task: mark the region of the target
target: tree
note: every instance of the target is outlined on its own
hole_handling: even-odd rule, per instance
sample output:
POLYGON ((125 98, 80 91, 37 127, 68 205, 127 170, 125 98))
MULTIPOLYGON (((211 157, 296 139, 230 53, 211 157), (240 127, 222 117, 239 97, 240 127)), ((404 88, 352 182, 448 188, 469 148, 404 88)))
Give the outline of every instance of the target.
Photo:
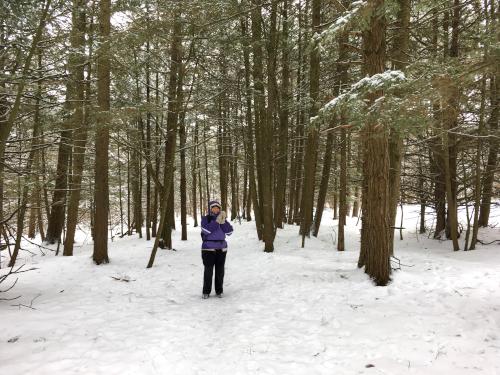
POLYGON ((156 237, 147 267, 152 268, 157 250, 161 239, 165 240, 164 237, 167 233, 168 202, 172 193, 172 184, 173 180, 177 130, 178 126, 177 122, 178 118, 179 104, 177 96, 178 83, 180 67, 182 63, 182 46, 181 33, 182 29, 181 20, 181 2, 176 0, 174 18, 173 35, 170 52, 171 60, 168 88, 168 104, 167 127, 168 134, 165 146, 165 163, 163 184, 161 187, 162 192, 160 201, 161 201, 160 213, 159 232, 156 237))
MULTIPOLYGON (((300 231, 302 236, 302 247, 304 247, 305 241, 305 237, 309 235, 312 223, 313 215, 313 205, 315 189, 316 160, 319 128, 317 123, 309 121, 304 159, 304 178, 301 207, 301 214, 302 214, 300 231)), ((319 82, 320 54, 318 45, 314 45, 310 52, 310 72, 309 99, 311 102, 309 110, 310 118, 316 116, 318 112, 319 82)), ((312 0, 312 24, 313 34, 318 35, 320 31, 321 0, 312 0)))
POLYGON ((20 81, 17 86, 14 102, 9 109, 8 106, 5 102, 7 99, 2 96, 1 101, 3 102, 2 111, 0 118, 0 182, 0 200, 2 204, 0 204, 0 223, 4 222, 3 210, 3 188, 4 158, 6 143, 19 111, 21 100, 27 79, 27 74, 30 69, 32 59, 35 54, 49 15, 49 9, 51 4, 51 0, 46 0, 43 5, 39 19, 39 22, 33 37, 27 56, 25 58, 20 81))
MULTIPOLYGON (((89 109, 85 107, 85 84, 84 79, 85 57, 85 35, 86 23, 85 0, 73 0, 71 41, 73 53, 71 61, 72 79, 74 87, 74 98, 72 104, 72 119, 74 132, 73 159, 72 175, 69 182, 70 190, 68 202, 67 228, 65 241, 63 255, 68 256, 73 256, 73 247, 76 229, 81 192, 81 187, 87 139, 88 125, 88 115, 89 109)), ((87 81, 90 82, 90 66, 89 64, 87 81)), ((87 90, 87 97, 91 94, 87 90)))
POLYGON ((99 34, 101 39, 97 52, 97 75, 98 81, 97 85, 98 115, 96 129, 96 139, 95 144, 96 148, 95 163, 95 186, 94 243, 93 260, 97 265, 109 262, 108 251, 108 223, 109 201, 108 162, 109 137, 110 105, 110 34, 111 0, 101 0, 99 11, 99 34))
MULTIPOLYGON (((479 225, 484 227, 488 225, 492 197, 493 195, 493 181, 497 170, 498 144, 499 146, 498 138, 494 136, 498 129, 500 105, 500 77, 499 58, 498 53, 490 58, 487 54, 487 58, 491 59, 493 70, 490 76, 490 113, 488 121, 488 127, 490 132, 493 136, 489 138, 489 148, 486 169, 485 167, 482 183, 483 188, 482 193, 479 220, 478 218, 479 225)), ((488 27, 486 31, 491 31, 491 35, 495 35, 494 30, 498 31, 499 17, 499 11, 495 9, 494 2, 490 2, 490 11, 486 5, 485 16, 488 27)), ((497 44, 500 37, 497 31, 496 36, 496 40, 497 44)))
MULTIPOLYGON (((389 243, 389 176, 389 158, 387 126, 377 120, 376 115, 368 116, 367 122, 362 130, 364 150, 363 159, 363 182, 362 227, 360 257, 358 264, 365 265, 365 271, 374 281, 378 285, 384 286, 389 282, 391 273, 389 243)), ((370 15, 367 29, 363 31, 363 52, 364 70, 368 76, 383 72, 385 63, 386 51, 386 44, 385 37, 386 23, 384 7, 385 0, 368 0, 370 15)), ((367 95, 368 105, 372 105, 382 94, 379 90, 367 95)))
MULTIPOLYGON (((397 209, 400 193, 400 186, 401 164, 403 140, 400 131, 392 125, 390 130, 389 141, 389 160, 390 164, 389 171, 389 185, 390 203, 389 210, 391 227, 395 227, 397 209)), ((398 0, 398 4, 399 8, 397 18, 395 37, 391 59, 393 69, 398 70, 404 70, 408 62, 408 53, 410 34, 410 28, 411 0, 398 0)), ((389 242, 391 256, 394 251, 394 229, 391 229, 389 242)))
POLYGON ((259 182, 259 203, 261 208, 263 228, 262 232, 265 245, 264 252, 272 252, 274 249, 274 238, 275 232, 274 228, 272 194, 272 166, 271 161, 272 119, 273 103, 270 103, 266 112, 264 87, 262 42, 261 33, 261 17, 262 19, 261 8, 262 5, 260 0, 253 0, 254 6, 251 12, 252 24, 253 68, 255 114, 256 143, 257 157, 257 178, 259 182))

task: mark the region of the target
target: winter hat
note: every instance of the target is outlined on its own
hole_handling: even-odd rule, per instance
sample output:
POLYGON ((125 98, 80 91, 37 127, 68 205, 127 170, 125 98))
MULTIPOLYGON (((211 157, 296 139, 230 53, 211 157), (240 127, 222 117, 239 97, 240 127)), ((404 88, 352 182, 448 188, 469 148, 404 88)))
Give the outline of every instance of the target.
POLYGON ((209 202, 209 210, 210 210, 214 207, 219 207, 219 209, 221 209, 221 205, 220 204, 217 200, 214 200, 209 202))

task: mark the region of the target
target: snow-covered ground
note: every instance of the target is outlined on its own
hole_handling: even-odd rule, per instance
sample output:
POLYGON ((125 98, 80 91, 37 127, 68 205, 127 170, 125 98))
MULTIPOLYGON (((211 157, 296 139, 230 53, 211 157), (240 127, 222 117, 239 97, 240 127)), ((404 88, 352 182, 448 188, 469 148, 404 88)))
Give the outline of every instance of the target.
MULTIPOLYGON (((253 222, 235 223, 227 257, 224 298, 201 299, 202 268, 199 229, 189 226, 188 242, 181 242, 177 232, 174 239, 175 251, 159 251, 153 269, 145 269, 152 243, 135 237, 116 240, 109 245, 111 264, 96 266, 91 261, 92 244, 78 246, 75 257, 29 256, 24 252, 19 261, 38 269, 20 275, 16 287, 0 297, 22 296, 14 301, 0 301, 0 374, 340 374, 500 374, 500 246, 493 244, 468 252, 453 252, 449 241, 440 242, 415 233, 417 214, 413 207, 406 207, 404 240, 396 239, 395 252, 405 266, 393 274, 393 281, 388 287, 375 287, 357 266, 359 230, 355 219, 348 219, 346 252, 339 253, 334 248, 336 224, 326 210, 319 238, 310 238, 302 250, 296 227, 290 226, 278 231, 274 253, 268 254, 257 240, 253 222)), ((500 239, 500 225, 480 232, 481 240, 500 239)))

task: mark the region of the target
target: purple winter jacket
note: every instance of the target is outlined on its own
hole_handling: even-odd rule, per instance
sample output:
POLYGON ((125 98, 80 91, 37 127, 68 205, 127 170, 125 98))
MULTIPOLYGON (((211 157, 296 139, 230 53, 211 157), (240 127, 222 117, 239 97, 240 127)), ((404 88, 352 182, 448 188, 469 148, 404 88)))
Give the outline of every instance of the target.
POLYGON ((217 216, 213 215, 209 209, 208 215, 202 217, 201 226, 201 236, 203 241, 202 246, 202 250, 210 251, 214 251, 216 249, 222 249, 223 251, 227 251, 227 243, 225 240, 226 235, 231 235, 233 231, 233 228, 230 223, 226 220, 223 224, 219 224, 216 220, 217 216))

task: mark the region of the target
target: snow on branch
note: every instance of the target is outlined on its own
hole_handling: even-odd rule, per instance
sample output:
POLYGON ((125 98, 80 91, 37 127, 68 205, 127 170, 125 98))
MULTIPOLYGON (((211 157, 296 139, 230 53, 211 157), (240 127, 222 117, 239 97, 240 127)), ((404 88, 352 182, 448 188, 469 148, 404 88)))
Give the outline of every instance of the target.
POLYGON ((372 76, 363 78, 353 85, 350 91, 364 91, 371 92, 379 90, 386 89, 396 84, 403 82, 406 78, 404 73, 399 70, 389 70, 382 73, 379 73, 372 76))
POLYGON ((335 37, 337 33, 343 30, 352 23, 352 21, 358 17, 361 9, 365 7, 367 3, 363 0, 356 0, 351 3, 349 8, 345 14, 341 16, 331 25, 326 29, 320 33, 315 34, 312 39, 314 43, 320 43, 326 41, 331 41, 335 37))
POLYGON ((389 70, 382 73, 375 74, 372 76, 363 78, 351 86, 349 91, 336 97, 327 103, 319 110, 318 115, 311 118, 311 124, 320 118, 334 112, 337 107, 342 104, 359 98, 371 92, 382 90, 386 90, 406 80, 406 78, 403 72, 399 70, 389 70))

